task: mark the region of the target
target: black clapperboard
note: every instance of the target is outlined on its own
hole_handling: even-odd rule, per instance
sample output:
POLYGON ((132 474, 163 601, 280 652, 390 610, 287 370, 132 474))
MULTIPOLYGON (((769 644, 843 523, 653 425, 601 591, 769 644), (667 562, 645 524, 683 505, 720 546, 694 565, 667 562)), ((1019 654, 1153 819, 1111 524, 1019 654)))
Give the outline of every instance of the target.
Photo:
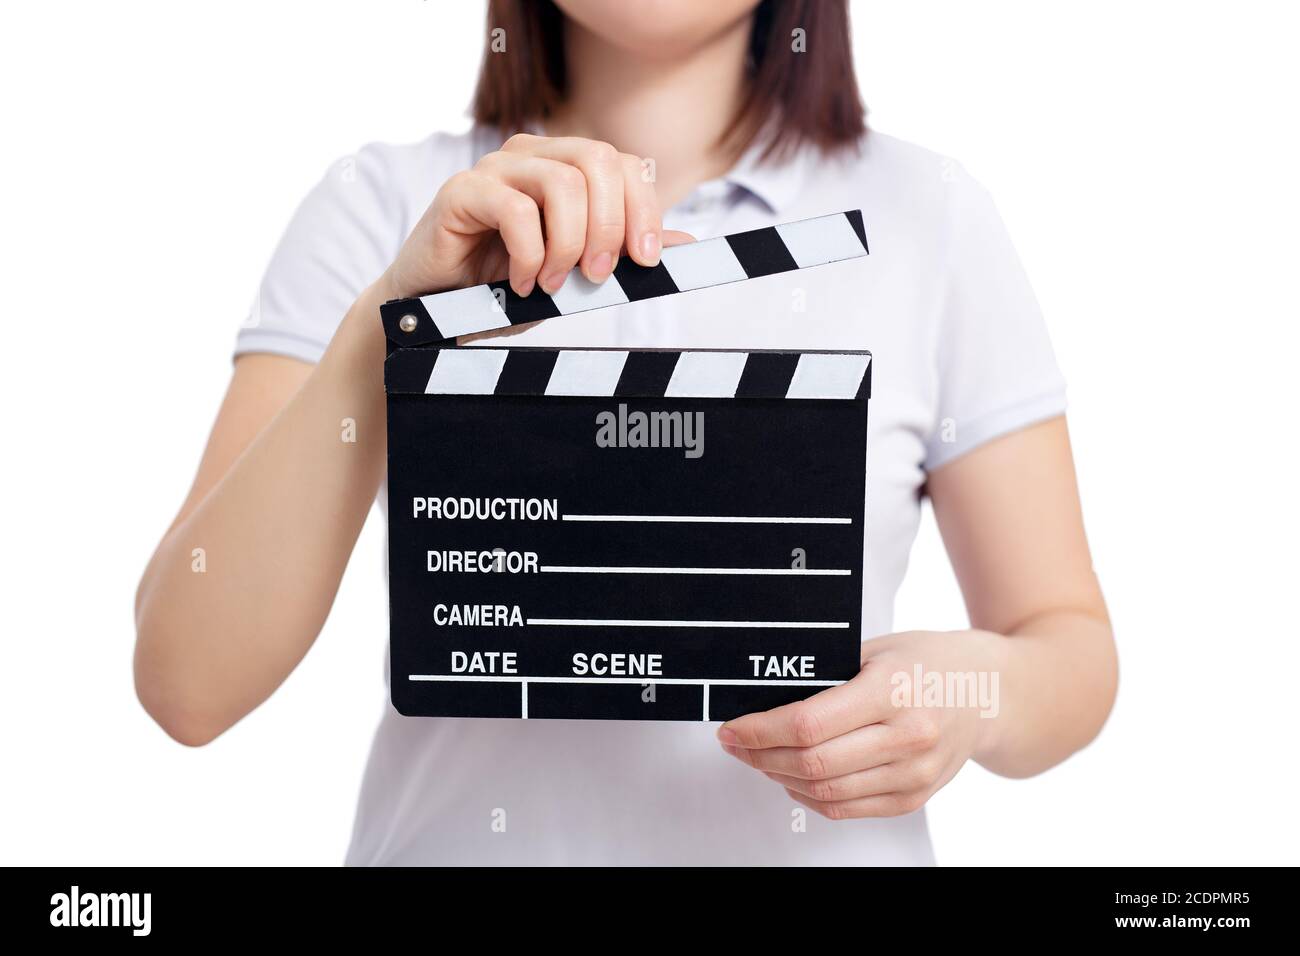
POLYGON ((645 269, 622 257, 611 279, 595 286, 575 271, 557 293, 519 297, 503 282, 385 303, 388 458, 391 695, 395 709, 407 716, 722 720, 798 700, 851 678, 859 669, 867 412, 872 360, 868 352, 591 349, 456 345, 457 336, 841 261, 868 254, 861 212, 851 211, 665 249, 659 266, 645 269))

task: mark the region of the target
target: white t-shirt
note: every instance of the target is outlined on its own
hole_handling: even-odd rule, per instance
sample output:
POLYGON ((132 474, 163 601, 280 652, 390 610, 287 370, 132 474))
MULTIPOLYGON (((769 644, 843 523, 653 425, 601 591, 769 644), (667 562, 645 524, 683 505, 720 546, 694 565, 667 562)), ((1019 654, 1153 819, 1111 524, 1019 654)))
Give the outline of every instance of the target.
MULTIPOLYGON (((1064 387, 1039 309, 990 196, 953 161, 873 131, 856 154, 829 159, 809 150, 778 166, 761 166, 747 155, 728 176, 704 184, 665 216, 665 225, 703 238, 860 207, 871 255, 842 263, 605 310, 552 319, 510 339, 512 345, 639 347, 869 349, 874 357, 867 460, 863 636, 886 634, 920 516, 919 492, 928 471, 1000 435, 1064 412, 1064 387)), ((923 811, 894 818, 830 822, 809 811, 805 831, 794 825, 796 805, 779 785, 722 752, 715 738, 716 723, 405 718, 386 704, 367 766, 347 862, 354 864, 926 864, 934 862, 923 811)), ((500 144, 500 136, 478 128, 464 135, 439 134, 412 145, 373 144, 335 165, 297 210, 266 272, 252 316, 239 333, 237 352, 270 352, 316 362, 356 296, 384 271, 442 183, 500 144)))

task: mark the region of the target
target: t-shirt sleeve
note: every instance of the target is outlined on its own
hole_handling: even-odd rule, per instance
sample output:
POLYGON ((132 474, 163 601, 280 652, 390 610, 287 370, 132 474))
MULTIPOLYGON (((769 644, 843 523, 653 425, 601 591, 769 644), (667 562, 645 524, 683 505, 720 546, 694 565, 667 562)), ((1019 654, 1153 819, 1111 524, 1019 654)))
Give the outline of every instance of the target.
POLYGON ((344 315, 362 291, 381 276, 398 251, 407 231, 381 148, 371 146, 332 165, 322 180, 311 190, 292 216, 263 276, 249 313, 238 333, 234 355, 256 352, 275 353, 314 363, 319 360, 344 315))
POLYGON ((933 432, 927 441, 924 468, 929 472, 993 439, 1065 412, 1065 383, 1054 356, 1043 315, 1005 227, 988 192, 958 167, 953 182, 943 295, 937 330, 937 411, 933 432))

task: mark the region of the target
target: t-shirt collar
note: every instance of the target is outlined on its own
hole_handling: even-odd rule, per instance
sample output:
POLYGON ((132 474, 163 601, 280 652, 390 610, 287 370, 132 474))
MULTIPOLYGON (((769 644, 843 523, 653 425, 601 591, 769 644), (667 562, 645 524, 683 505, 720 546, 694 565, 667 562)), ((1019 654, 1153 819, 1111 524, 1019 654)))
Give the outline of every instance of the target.
POLYGON ((785 159, 761 160, 765 140, 750 145, 731 170, 722 177, 725 182, 739 187, 759 200, 774 214, 783 212, 799 195, 806 176, 808 159, 807 148, 800 148, 785 159))

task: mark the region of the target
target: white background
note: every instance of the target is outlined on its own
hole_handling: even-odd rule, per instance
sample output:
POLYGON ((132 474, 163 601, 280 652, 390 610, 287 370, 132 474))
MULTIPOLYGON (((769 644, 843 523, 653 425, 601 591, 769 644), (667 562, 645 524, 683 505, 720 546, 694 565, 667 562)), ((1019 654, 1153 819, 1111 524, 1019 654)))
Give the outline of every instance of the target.
MULTIPOLYGON (((341 861, 369 736, 381 710, 385 604, 380 528, 372 516, 327 627, 307 661, 270 702, 211 746, 189 751, 169 741, 143 714, 131 691, 132 597, 139 572, 186 489, 229 372, 229 351, 267 258, 296 202, 333 161, 370 140, 414 141, 436 128, 462 128, 482 41, 482 4, 411 0, 65 3, 6 5, 0 25, 3 287, 9 337, 3 350, 3 617, 0 623, 0 860, 8 864, 335 863, 341 861)), ((1300 84, 1293 17, 1282 4, 963 2, 854 3, 856 56, 873 126, 960 159, 996 196, 1043 304, 1071 390, 1071 420, 1090 538, 1118 631, 1123 679, 1116 711, 1098 743, 1054 771, 1031 781, 1005 781, 972 766, 931 802, 931 826, 941 863, 1300 863, 1296 824, 1297 506, 1295 375, 1300 274, 1300 162, 1293 101, 1300 84)), ((961 627, 962 607, 932 524, 925 526, 899 604, 898 627, 961 627)))

